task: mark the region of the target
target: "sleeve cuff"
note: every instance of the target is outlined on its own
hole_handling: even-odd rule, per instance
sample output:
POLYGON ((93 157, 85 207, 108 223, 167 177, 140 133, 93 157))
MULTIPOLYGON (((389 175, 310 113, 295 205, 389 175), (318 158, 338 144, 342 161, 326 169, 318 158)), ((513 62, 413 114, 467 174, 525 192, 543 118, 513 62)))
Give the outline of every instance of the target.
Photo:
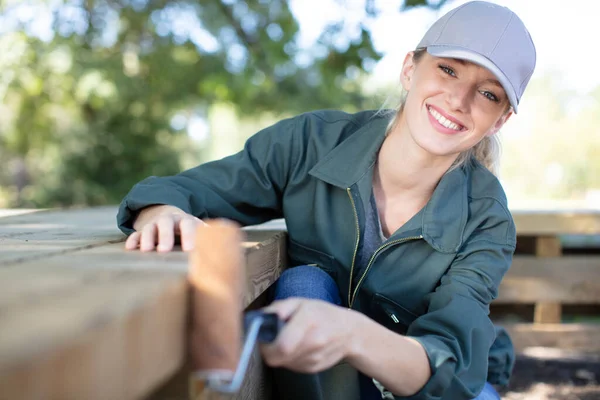
POLYGON ((134 187, 121 203, 117 215, 117 224, 119 229, 124 233, 128 235, 134 232, 133 223, 138 212, 144 208, 153 205, 169 205, 177 207, 190 214, 192 210, 188 198, 173 188, 140 183, 134 187))
POLYGON ((431 376, 424 386, 417 392, 410 396, 394 396, 394 400, 441 400, 445 390, 449 387, 453 374, 449 369, 448 363, 443 363, 441 367, 437 366, 433 363, 435 359, 432 355, 431 349, 440 348, 434 344, 429 342, 426 337, 418 336, 411 336, 409 337, 419 342, 425 350, 430 364, 431 376))

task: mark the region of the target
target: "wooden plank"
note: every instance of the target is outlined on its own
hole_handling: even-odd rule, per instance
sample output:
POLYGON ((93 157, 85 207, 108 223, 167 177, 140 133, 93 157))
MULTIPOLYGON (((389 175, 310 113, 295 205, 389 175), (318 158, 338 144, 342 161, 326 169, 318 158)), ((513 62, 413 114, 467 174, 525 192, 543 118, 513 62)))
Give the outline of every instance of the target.
POLYGON ((600 234, 600 210, 578 210, 558 209, 556 210, 511 210, 515 222, 518 235, 532 235, 530 236, 545 235, 554 236, 564 234, 600 234))
MULTIPOLYGON (((184 276, 187 272, 187 254, 180 251, 165 253, 130 251, 125 251, 121 242, 47 257, 42 260, 35 260, 9 264, 0 269, 0 309, 7 303, 16 299, 48 293, 56 293, 74 286, 102 281, 111 276, 110 271, 174 271, 184 276), (51 274, 40 275, 45 271, 52 271, 51 274)), ((268 288, 279 276, 286 263, 286 234, 282 232, 247 231, 248 242, 244 243, 246 256, 247 276, 246 298, 245 305, 249 304, 268 288)))
POLYGON ((187 283, 184 278, 153 273, 149 274, 117 274, 116 278, 100 284, 77 288, 40 302, 25 302, 1 311, 3 325, 11 328, 0 330, 0 386, 3 399, 130 399, 143 397, 160 382, 165 381, 182 363, 185 356, 184 335, 186 324, 187 283))
POLYGON ((247 231, 247 238, 249 242, 246 250, 247 280, 245 304, 249 305, 270 287, 279 277, 281 273, 287 266, 287 255, 286 242, 287 234, 283 232, 270 233, 268 239, 264 239, 265 234, 258 231, 247 231), (259 242, 253 242, 254 238, 262 240, 259 242))
MULTIPOLYGON (((124 242, 125 236, 117 229, 116 222, 117 207, 98 207, 89 209, 73 210, 53 210, 21 214, 0 218, 0 267, 21 263, 31 260, 46 258, 52 255, 74 252, 99 247, 98 258, 94 265, 100 263, 106 265, 104 257, 115 258, 115 254, 109 256, 103 245, 124 242)), ((249 236, 245 247, 257 245, 282 231, 278 229, 273 229, 271 225, 266 224, 243 228, 249 236)), ((138 265, 146 263, 150 258, 153 265, 158 266, 162 265, 163 258, 152 256, 143 258, 137 257, 138 265)), ((122 257, 122 244, 108 250, 108 254, 119 248, 116 258, 122 257)), ((86 253, 86 257, 97 253, 86 253)))
MULTIPOLYGON (((146 394, 181 368, 185 355, 186 317, 188 310, 187 295, 187 255, 181 252, 161 253, 128 252, 118 243, 25 262, 14 263, 0 269, 0 322, 11 329, 0 329, 0 397, 27 399, 45 398, 52 399, 138 398, 146 394)), ((248 281, 245 305, 250 304, 277 279, 286 262, 285 233, 250 232, 245 248, 248 281)))
POLYGON ((0 218, 10 217, 12 216, 28 214, 30 213, 44 211, 43 209, 0 209, 0 218))
POLYGON ((124 240, 124 236, 112 234, 102 235, 95 234, 91 235, 82 232, 82 236, 70 239, 64 238, 60 239, 36 240, 22 239, 0 238, 0 268, 27 261, 42 259, 55 255, 86 249, 110 243, 119 243, 124 240))
POLYGON ((562 254, 562 250, 561 243, 559 238, 555 236, 540 236, 535 238, 536 246, 535 253, 537 257, 560 257, 562 254))
POLYGON ((126 238, 117 228, 115 219, 116 213, 116 207, 99 207, 95 208, 74 210, 51 210, 21 214, 0 218, 0 267, 28 260, 40 259, 55 254, 84 249, 109 243, 122 242, 126 238))
POLYGON ((501 324, 509 333, 515 347, 516 351, 521 352, 525 349, 531 347, 546 347, 559 348, 565 350, 579 350, 587 352, 594 352, 600 350, 600 324, 540 324, 520 323, 518 324, 501 324))
MULTIPOLYGON (((536 302, 534 310, 534 323, 560 323, 562 319, 562 307, 560 302, 536 302)), ((555 236, 540 236, 536 238, 536 255, 538 258, 543 257, 560 257, 562 254, 561 244, 559 238, 555 236)))
POLYGON ((116 218, 117 208, 109 206, 107 207, 98 207, 79 209, 70 209, 48 210, 30 213, 18 214, 0 218, 0 236, 5 237, 23 237, 59 230, 76 233, 81 229, 88 231, 119 233, 116 223, 116 218))
POLYGON ((536 302, 534 310, 534 322, 540 324, 551 324, 560 323, 562 319, 562 307, 561 303, 553 302, 536 302))
POLYGON ((534 304, 538 302, 552 302, 566 304, 600 304, 600 256, 568 256, 556 258, 540 258, 532 256, 515 256, 511 267, 503 279, 499 289, 499 297, 493 302, 503 304, 517 303, 522 304, 534 304))

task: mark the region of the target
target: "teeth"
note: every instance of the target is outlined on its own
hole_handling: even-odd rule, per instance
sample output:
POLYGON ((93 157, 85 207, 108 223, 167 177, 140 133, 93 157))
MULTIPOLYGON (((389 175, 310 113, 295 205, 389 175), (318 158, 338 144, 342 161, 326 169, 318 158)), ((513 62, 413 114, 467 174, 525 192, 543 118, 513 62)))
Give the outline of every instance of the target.
POLYGON ((442 125, 447 128, 459 131, 459 130, 463 129, 459 125, 450 121, 443 116, 431 107, 428 107, 428 110, 433 117, 442 125))

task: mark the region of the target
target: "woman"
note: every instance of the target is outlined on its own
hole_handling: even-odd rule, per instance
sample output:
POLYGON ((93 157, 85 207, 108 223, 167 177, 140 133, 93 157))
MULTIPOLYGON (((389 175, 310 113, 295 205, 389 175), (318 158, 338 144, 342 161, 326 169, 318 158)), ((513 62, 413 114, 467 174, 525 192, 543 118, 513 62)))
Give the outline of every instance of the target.
POLYGON ((498 334, 488 316, 489 304, 496 297, 499 283, 509 267, 516 242, 515 229, 502 188, 492 172, 497 155, 493 136, 516 111, 522 94, 535 68, 535 47, 522 21, 509 9, 484 2, 470 2, 447 13, 430 28, 414 51, 406 55, 400 77, 407 97, 394 113, 363 112, 352 115, 333 111, 313 112, 283 121, 252 136, 241 153, 165 178, 152 177, 137 184, 123 201, 118 215, 119 227, 129 235, 126 249, 171 251, 175 234, 180 235, 183 250, 190 250, 195 229, 203 218, 224 217, 249 225, 284 216, 289 234, 289 255, 294 267, 284 272, 275 289, 275 302, 268 307, 288 322, 275 342, 261 349, 267 364, 278 368, 276 383, 283 387, 277 398, 322 398, 317 374, 343 361, 360 371, 360 398, 461 399, 499 399, 491 384, 506 384, 512 365, 512 348, 505 334, 498 334))

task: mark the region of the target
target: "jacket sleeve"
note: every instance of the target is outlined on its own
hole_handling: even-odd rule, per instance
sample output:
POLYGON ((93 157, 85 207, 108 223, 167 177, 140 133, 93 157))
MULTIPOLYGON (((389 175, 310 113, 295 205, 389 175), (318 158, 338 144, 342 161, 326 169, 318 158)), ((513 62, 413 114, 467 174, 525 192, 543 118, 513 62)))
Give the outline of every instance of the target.
POLYGON ((488 372, 488 357, 490 349, 496 337, 495 329, 489 317, 489 304, 496 298, 500 281, 510 266, 516 243, 516 233, 512 219, 509 214, 503 221, 495 220, 492 226, 480 225, 463 246, 435 291, 429 295, 428 312, 416 319, 409 327, 407 335, 420 342, 425 349, 429 359, 431 371, 431 378, 418 393, 409 397, 394 397, 398 399, 467 399, 475 397, 483 388, 488 372))
POLYGON ((126 234, 133 232, 132 224, 139 210, 150 205, 162 204, 175 206, 202 219, 218 217, 232 219, 244 225, 256 224, 282 216, 282 194, 286 185, 290 169, 298 157, 294 152, 295 128, 297 119, 287 119, 263 130, 248 139, 243 150, 236 154, 219 160, 203 164, 174 176, 164 177, 150 177, 136 184, 121 202, 117 217, 118 226, 126 234))

